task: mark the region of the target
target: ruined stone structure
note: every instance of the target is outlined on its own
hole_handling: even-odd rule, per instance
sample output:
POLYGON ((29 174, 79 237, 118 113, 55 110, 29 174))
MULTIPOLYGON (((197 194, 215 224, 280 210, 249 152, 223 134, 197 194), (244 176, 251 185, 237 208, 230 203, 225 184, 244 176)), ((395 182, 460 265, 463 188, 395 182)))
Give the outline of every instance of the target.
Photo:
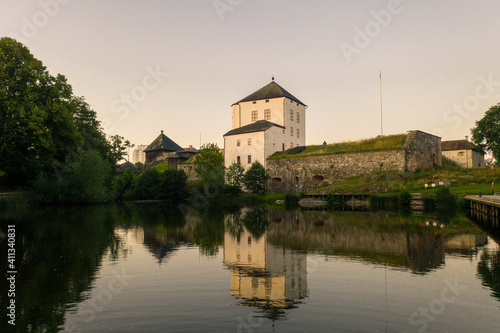
POLYGON ((418 169, 427 169, 437 165, 441 165, 441 138, 421 131, 409 131, 403 149, 395 150, 388 150, 313 156, 301 156, 290 158, 268 159, 266 169, 271 178, 269 182, 268 190, 275 193, 304 192, 310 191, 344 179, 348 177, 361 175, 372 171, 383 170, 414 171, 418 169))

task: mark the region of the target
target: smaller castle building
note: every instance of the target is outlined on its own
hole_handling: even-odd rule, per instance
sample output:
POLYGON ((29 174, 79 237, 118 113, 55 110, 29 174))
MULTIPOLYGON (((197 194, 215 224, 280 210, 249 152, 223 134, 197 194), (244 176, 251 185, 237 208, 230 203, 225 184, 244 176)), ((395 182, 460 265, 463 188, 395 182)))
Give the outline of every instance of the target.
POLYGON ((482 150, 468 140, 468 136, 466 136, 464 140, 443 141, 441 147, 443 156, 454 162, 459 166, 463 168, 476 168, 485 166, 484 153, 482 150))

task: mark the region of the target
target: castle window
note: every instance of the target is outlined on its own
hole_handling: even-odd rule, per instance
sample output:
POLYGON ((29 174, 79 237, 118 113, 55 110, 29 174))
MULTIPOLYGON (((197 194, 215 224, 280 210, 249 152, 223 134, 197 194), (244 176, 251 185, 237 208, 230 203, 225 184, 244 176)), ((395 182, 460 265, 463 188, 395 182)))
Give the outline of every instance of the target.
POLYGON ((301 130, 297 129, 297 138, 300 138, 300 131, 301 130))
POLYGON ((257 121, 258 117, 258 111, 252 111, 252 115, 251 117, 252 121, 257 121))
POLYGON ((296 115, 297 123, 300 123, 300 114, 298 111, 296 115))
POLYGON ((252 140, 250 137, 248 140, 248 144, 249 146, 252 145, 252 140))
POLYGON ((274 183, 280 183, 282 181, 281 178, 282 177, 273 177, 272 179, 271 177, 271 182, 274 183))
POLYGON ((459 151, 458 156, 464 156, 464 152, 460 152, 459 151))
POLYGON ((297 106, 299 106, 299 103, 297 103, 297 106))
POLYGON ((273 147, 275 147, 276 143, 273 143, 273 147))
POLYGON ((269 101, 269 99, 265 100, 266 103, 270 102, 269 101))
POLYGON ((240 156, 237 156, 237 163, 240 164, 241 164, 241 160, 240 156))
POLYGON ((290 136, 293 136, 294 134, 293 127, 290 127, 290 136))
POLYGON ((290 110, 290 120, 293 121, 293 117, 294 113, 293 110, 290 110))
POLYGON ((293 142, 290 142, 290 146, 292 149, 293 146, 293 142))
POLYGON ((264 119, 267 120, 271 120, 271 111, 270 109, 266 109, 264 112, 264 119))
POLYGON ((241 140, 237 140, 237 147, 241 146, 241 140))
POLYGON ((256 101, 253 101, 253 104, 256 104, 256 101))
POLYGON ((252 160, 251 155, 248 155, 248 164, 251 164, 252 162, 252 160))

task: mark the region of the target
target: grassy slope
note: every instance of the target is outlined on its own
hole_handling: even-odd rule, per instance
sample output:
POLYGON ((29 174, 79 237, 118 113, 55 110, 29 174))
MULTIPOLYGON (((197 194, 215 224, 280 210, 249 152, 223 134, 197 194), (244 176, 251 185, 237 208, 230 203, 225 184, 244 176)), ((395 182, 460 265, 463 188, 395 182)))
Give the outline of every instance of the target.
POLYGON ((374 151, 395 150, 404 148, 404 144, 407 136, 406 134, 400 134, 396 135, 393 135, 351 142, 344 142, 325 145, 314 145, 308 146, 301 152, 297 154, 289 154, 290 149, 285 151, 275 153, 268 159, 292 158, 296 157, 313 156, 350 153, 374 151))
MULTIPOLYGON (((450 191, 454 194, 462 196, 468 192, 470 194, 477 194, 480 192, 484 194, 491 194, 492 168, 463 169, 448 165, 447 166, 414 172, 384 171, 376 171, 360 176, 346 178, 344 181, 335 183, 317 190, 311 193, 324 194, 361 194, 380 193, 393 194, 405 189, 411 192, 427 193, 424 186, 426 174, 429 185, 427 192, 429 194, 434 190, 429 186, 432 182, 432 176, 435 175, 435 181, 439 183, 439 178, 441 174, 446 183, 450 183, 450 191)), ((495 174, 499 175, 500 168, 495 168, 495 174)), ((500 183, 495 188, 496 191, 500 191, 500 183)))

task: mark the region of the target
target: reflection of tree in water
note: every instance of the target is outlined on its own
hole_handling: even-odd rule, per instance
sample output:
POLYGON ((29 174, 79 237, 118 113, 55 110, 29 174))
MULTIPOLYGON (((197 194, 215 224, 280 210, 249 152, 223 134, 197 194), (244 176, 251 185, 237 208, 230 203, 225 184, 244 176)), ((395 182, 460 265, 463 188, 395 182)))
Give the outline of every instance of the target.
POLYGON ((489 252, 485 251, 482 255, 477 269, 479 275, 483 281, 483 285, 491 289, 493 296, 500 300, 500 262, 499 258, 500 252, 497 251, 493 252, 489 252))
POLYGON ((224 237, 224 218, 225 214, 223 210, 216 207, 210 207, 201 212, 201 222, 197 224, 193 232, 193 239, 195 244, 199 245, 200 251, 203 255, 212 256, 217 255, 219 248, 223 243, 224 237))
POLYGON ((269 224, 269 221, 266 207, 256 207, 258 208, 253 208, 247 211, 244 215, 242 222, 246 228, 252 235, 254 237, 258 240, 265 233, 266 229, 269 224))
MULTIPOLYGON (((27 215, 11 218, 2 223, 3 232, 8 224, 16 224, 16 266, 17 270, 16 283, 16 324, 15 328, 17 332, 58 332, 65 323, 65 312, 87 298, 103 258, 107 254, 116 258, 122 250, 119 238, 114 233, 114 222, 110 215, 110 210, 105 207, 86 207, 84 208, 61 208, 37 210, 31 209, 27 215)), ((0 243, 2 254, 7 252, 7 238, 1 238, 0 243)), ((7 332, 13 328, 2 320, 0 331, 7 332)), ((9 290, 4 277, 0 282, 0 290, 9 290)), ((8 299, 3 297, 0 300, 0 307, 5 310, 8 299)), ((6 271, 5 262, 1 269, 6 271)))

